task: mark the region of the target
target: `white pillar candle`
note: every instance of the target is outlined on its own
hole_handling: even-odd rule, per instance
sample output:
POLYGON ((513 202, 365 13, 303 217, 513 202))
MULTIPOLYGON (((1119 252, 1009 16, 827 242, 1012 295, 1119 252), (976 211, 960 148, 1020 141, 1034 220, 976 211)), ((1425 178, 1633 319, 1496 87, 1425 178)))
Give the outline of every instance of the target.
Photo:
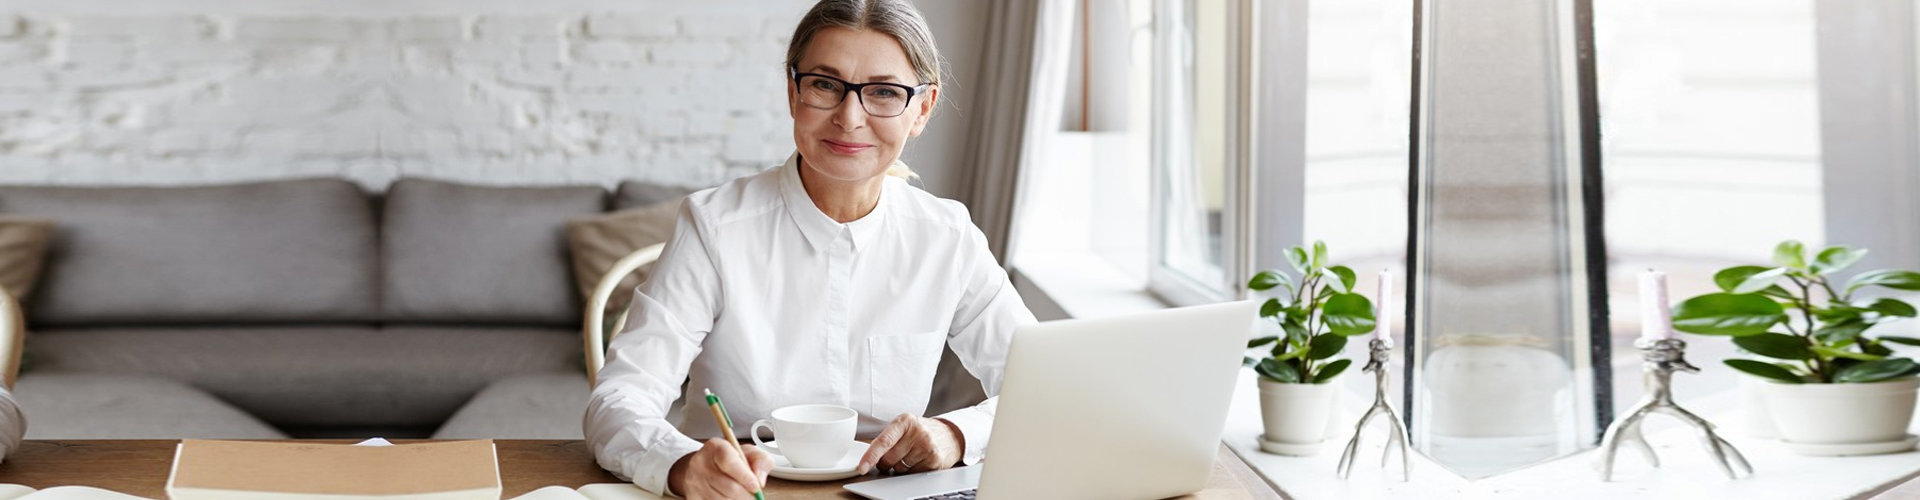
POLYGON ((1393 344, 1391 329, 1391 320, 1388 314, 1388 307, 1391 296, 1392 283, 1390 273, 1386 270, 1381 270, 1378 274, 1378 296, 1375 302, 1375 311, 1376 323, 1375 328, 1368 336, 1368 340, 1377 339, 1382 340, 1387 347, 1391 348, 1393 344))
POLYGON ((1659 271, 1650 269, 1639 275, 1639 289, 1641 300, 1641 338, 1650 341, 1674 338, 1665 274, 1659 271))

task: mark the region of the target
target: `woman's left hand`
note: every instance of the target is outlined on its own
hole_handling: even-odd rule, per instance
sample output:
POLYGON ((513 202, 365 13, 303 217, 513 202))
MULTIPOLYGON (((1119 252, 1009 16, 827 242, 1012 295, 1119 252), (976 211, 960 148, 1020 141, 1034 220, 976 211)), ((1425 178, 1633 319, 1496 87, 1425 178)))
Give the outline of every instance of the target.
POLYGON ((901 414, 890 422, 872 441, 870 447, 859 463, 857 470, 861 475, 877 468, 894 473, 922 472, 951 468, 963 458, 964 439, 955 426, 944 420, 901 414))

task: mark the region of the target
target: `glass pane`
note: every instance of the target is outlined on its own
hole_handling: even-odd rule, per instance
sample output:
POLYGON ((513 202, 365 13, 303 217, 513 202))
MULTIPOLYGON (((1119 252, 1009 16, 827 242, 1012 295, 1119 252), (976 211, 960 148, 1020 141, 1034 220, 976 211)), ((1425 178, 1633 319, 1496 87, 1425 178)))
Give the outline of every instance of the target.
MULTIPOLYGON (((1408 146, 1408 113, 1411 74, 1412 0, 1313 0, 1308 3, 1306 81, 1304 239, 1328 241, 1337 262, 1349 266, 1361 275, 1356 291, 1377 298, 1376 270, 1387 269, 1395 276, 1397 296, 1388 300, 1394 335, 1404 335, 1404 312, 1408 146)), ((1388 398, 1397 408, 1401 408, 1404 385, 1399 374, 1406 355, 1396 352, 1388 398)), ((1372 376, 1342 376, 1354 394, 1372 394, 1372 376)), ((1359 364, 1369 356, 1365 342, 1349 342, 1346 356, 1359 364)), ((1348 398, 1358 413, 1372 402, 1366 398, 1348 398)), ((1406 345, 1402 339, 1394 339, 1396 347, 1406 345)))
MULTIPOLYGON (((1643 394, 1638 350, 1631 346, 1639 331, 1637 273, 1651 267, 1668 273, 1671 298, 1678 300, 1714 290, 1712 272, 1735 264, 1768 264, 1773 246, 1783 239, 1798 239, 1816 248, 1823 241, 1820 123, 1815 55, 1815 20, 1813 0, 1758 2, 1730 0, 1611 0, 1595 3, 1598 83, 1606 188, 1609 277, 1615 409, 1627 408, 1643 394)), ((1715 362, 1732 354, 1733 346, 1725 340, 1686 336, 1690 360, 1704 371, 1676 377, 1673 389, 1683 403, 1733 388, 1739 376, 1715 362)))
POLYGON ((1162 265, 1210 292, 1225 296, 1228 282, 1224 273, 1223 239, 1227 150, 1228 52, 1226 1, 1182 2, 1171 49, 1161 53, 1168 57, 1168 81, 1162 175, 1162 265))
POLYGON ((1597 434, 1588 343, 1586 246, 1582 207, 1572 0, 1541 2, 1424 2, 1418 186, 1412 287, 1415 293, 1412 439, 1419 448, 1442 465, 1469 479, 1518 469, 1590 446, 1597 434))

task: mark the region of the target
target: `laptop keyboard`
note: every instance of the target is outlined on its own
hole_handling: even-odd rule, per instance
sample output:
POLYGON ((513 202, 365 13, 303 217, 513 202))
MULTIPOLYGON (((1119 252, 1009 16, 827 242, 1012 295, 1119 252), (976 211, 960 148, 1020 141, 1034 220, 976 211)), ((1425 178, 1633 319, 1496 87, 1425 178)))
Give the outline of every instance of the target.
POLYGON ((970 489, 961 491, 917 498, 913 500, 975 500, 977 489, 970 489))

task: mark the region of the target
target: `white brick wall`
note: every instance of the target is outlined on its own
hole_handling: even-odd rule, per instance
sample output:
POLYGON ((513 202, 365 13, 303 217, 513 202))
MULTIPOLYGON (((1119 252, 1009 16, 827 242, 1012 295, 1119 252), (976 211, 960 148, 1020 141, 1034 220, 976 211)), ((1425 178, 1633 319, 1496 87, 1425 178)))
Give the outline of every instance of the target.
MULTIPOLYGON (((738 0, 704 5, 636 0, 595 6, 561 5, 546 13, 525 3, 479 2, 470 13, 456 0, 396 2, 388 11, 321 14, 257 2, 223 11, 217 2, 186 3, 203 9, 189 12, 142 10, 76 12, 47 1, 0 8, 0 183, 111 184, 182 184, 309 176, 345 176, 378 190, 398 176, 427 176, 485 183, 602 183, 634 178, 670 184, 707 185, 778 162, 791 150, 791 127, 783 102, 780 64, 786 40, 808 1, 738 0)), ((951 133, 965 136, 961 123, 950 123, 951 133)))

